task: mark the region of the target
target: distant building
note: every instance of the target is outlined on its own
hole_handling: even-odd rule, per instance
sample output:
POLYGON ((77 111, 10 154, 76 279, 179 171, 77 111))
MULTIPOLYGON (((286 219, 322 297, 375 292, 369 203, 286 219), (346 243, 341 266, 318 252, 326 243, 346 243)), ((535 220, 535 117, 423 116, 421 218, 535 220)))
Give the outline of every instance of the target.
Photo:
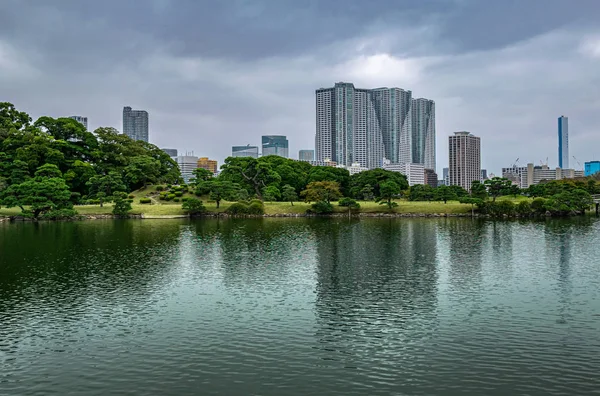
POLYGON ((481 182, 483 182, 488 179, 487 174, 487 170, 485 169, 481 169, 481 182))
POLYGON ((289 158, 289 145, 286 136, 276 135, 266 135, 262 137, 262 156, 275 155, 280 156, 285 158, 289 158))
POLYGON ((443 168, 443 177, 444 185, 448 186, 450 185, 449 180, 449 168, 443 168))
POLYGON ((80 123, 84 126, 87 131, 88 129, 88 118, 83 116, 70 116, 67 118, 73 119, 80 123))
POLYGON ((185 155, 186 156, 176 156, 176 160, 180 170, 182 178, 184 179, 185 183, 188 183, 193 176, 194 169, 198 168, 198 157, 185 155))
POLYGON ((315 151, 313 150, 300 150, 299 153, 299 160, 302 161, 314 161, 315 159, 315 151))
POLYGON ((568 117, 562 116, 558 118, 558 152, 559 168, 568 169, 569 167, 569 140, 568 121, 568 117))
POLYGON ((559 168, 551 169, 547 165, 535 166, 532 162, 523 167, 519 167, 515 166, 502 169, 502 177, 506 178, 523 189, 527 188, 532 185, 536 185, 542 181, 557 180, 584 177, 584 171, 580 171, 572 169, 563 169, 559 168))
POLYGON ((143 110, 132 110, 132 107, 127 106, 123 108, 123 133, 132 139, 147 142, 149 141, 149 135, 148 130, 149 126, 149 116, 147 111, 143 110))
POLYGON ((472 182, 481 180, 481 155, 480 138, 475 136, 470 133, 465 131, 460 132, 455 132, 453 136, 449 136, 449 179, 450 185, 456 185, 460 186, 470 192, 472 182))
POLYGON ((163 151, 171 157, 174 158, 178 156, 178 153, 177 149, 163 148, 162 147, 162 151, 163 151))
POLYGON ((327 160, 321 161, 305 161, 308 162, 310 165, 315 166, 324 166, 337 167, 337 162, 326 159, 327 160))
POLYGON ((368 168, 367 167, 363 167, 360 163, 354 163, 349 167, 347 167, 342 165, 338 165, 335 167, 346 169, 349 171, 350 175, 356 174, 361 172, 364 171, 368 170, 368 168))
POLYGON ((386 160, 383 165, 383 169, 387 170, 401 173, 406 176, 409 186, 413 186, 419 184, 425 184, 425 170, 424 165, 420 164, 408 163, 392 163, 388 160, 386 160))
POLYGON ((600 172, 600 161, 591 161, 589 162, 585 162, 584 167, 585 165, 585 176, 590 176, 596 173, 600 172))
POLYGON ((218 171, 218 163, 216 160, 212 160, 207 157, 200 157, 197 162, 197 167, 200 168, 208 170, 215 175, 218 171))
POLYGON ((247 157, 258 158, 259 150, 258 146, 253 146, 247 145, 245 146, 233 146, 232 149, 232 157, 247 157))
POLYGON ((424 184, 425 184, 432 186, 430 187, 437 188, 438 184, 438 176, 436 172, 432 169, 425 169, 424 172, 424 184))

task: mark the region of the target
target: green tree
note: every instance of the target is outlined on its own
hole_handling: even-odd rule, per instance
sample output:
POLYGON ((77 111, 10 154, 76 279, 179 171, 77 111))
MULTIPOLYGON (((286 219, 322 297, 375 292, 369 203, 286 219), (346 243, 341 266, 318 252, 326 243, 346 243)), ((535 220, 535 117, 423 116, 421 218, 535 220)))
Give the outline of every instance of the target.
POLYGON ((483 184, 478 180, 474 180, 471 185, 471 192, 470 196, 477 199, 484 200, 488 198, 488 195, 487 190, 485 184, 483 184))
POLYGON ((353 199, 351 198, 346 198, 348 197, 340 199, 338 205, 342 207, 346 207, 348 209, 348 213, 350 217, 350 215, 352 211, 356 211, 360 210, 360 204, 353 199))
POLYGON ((332 181, 321 181, 319 182, 312 182, 308 184, 305 190, 301 192, 301 196, 308 202, 316 202, 323 201, 329 203, 338 199, 342 196, 340 191, 340 187, 339 183, 332 181))
POLYGON ((183 202, 182 206, 182 210, 186 213, 190 215, 190 216, 199 214, 203 213, 207 210, 206 209, 201 200, 194 198, 190 198, 183 202))
POLYGON ((435 198, 436 200, 443 201, 445 205, 449 200, 457 200, 458 198, 454 192, 447 186, 443 185, 438 187, 434 190, 435 198))
POLYGON ((492 198, 493 202, 495 202, 497 197, 501 196, 504 191, 508 188, 510 188, 511 183, 508 179, 499 177, 494 177, 491 179, 487 179, 484 183, 487 188, 489 196, 493 197, 492 198))
POLYGON ((377 169, 369 170, 357 173, 351 176, 351 184, 350 195, 355 198, 359 199, 363 198, 363 190, 367 185, 372 186, 375 199, 380 197, 380 191, 379 191, 381 183, 392 181, 400 186, 401 190, 405 190, 409 188, 408 182, 406 176, 398 172, 394 172, 378 168, 377 169))
POLYGON ((228 157, 225 161, 221 169, 221 174, 219 179, 236 183, 240 185, 247 185, 256 195, 261 200, 263 200, 262 193, 262 189, 271 184, 278 184, 282 178, 273 169, 267 158, 261 158, 257 159, 249 157, 228 157))
POLYGON ((111 171, 106 175, 97 175, 90 178, 86 184, 89 189, 90 195, 100 199, 100 205, 102 208, 105 197, 110 197, 117 192, 126 192, 126 187, 119 173, 115 171, 111 171))
POLYGON ((367 184, 360 190, 360 194, 362 198, 366 201, 373 201, 375 198, 374 192, 374 188, 369 184, 367 184))
POLYGON ((213 180, 206 181, 202 184, 208 189, 210 199, 215 201, 218 209, 222 200, 227 200, 233 198, 237 198, 239 191, 239 185, 236 184, 229 181, 213 180))
POLYGON ((46 164, 39 168, 32 179, 27 180, 19 184, 14 184, 5 189, 0 193, 1 203, 9 207, 19 207, 24 214, 32 214, 33 218, 38 219, 41 214, 57 209, 69 209, 73 207, 70 201, 71 194, 57 166, 50 164, 46 164), (29 206, 29 210, 25 208, 29 206))
POLYGON ((290 202, 292 206, 294 205, 294 201, 297 201, 298 197, 296 191, 291 185, 287 184, 283 186, 282 195, 282 199, 283 201, 290 202))
POLYGON ((146 186, 149 183, 155 183, 159 178, 159 173, 160 165, 158 161, 146 155, 143 155, 132 158, 130 164, 125 167, 125 178, 129 185, 131 190, 146 186))
POLYGON ((401 191, 401 187, 396 183, 392 181, 388 181, 380 184, 380 194, 378 199, 381 205, 383 204, 387 205, 389 210, 390 210, 399 205, 392 200, 399 195, 401 191))
POLYGON ((410 187, 409 194, 409 201, 431 201, 435 196, 435 192, 433 188, 429 185, 422 185, 418 184, 410 187))
POLYGON ((192 182, 196 184, 205 181, 207 181, 213 178, 213 174, 209 170, 202 168, 197 168, 193 170, 193 177, 192 182))
POLYGON ((281 197, 281 193, 278 188, 274 185, 270 185, 266 187, 265 187, 262 192, 264 200, 269 202, 278 201, 281 197))
POLYGON ((470 204, 471 208, 472 216, 474 216, 474 207, 475 205, 480 206, 483 204, 484 200, 480 198, 470 197, 461 197, 459 201, 461 203, 466 204, 470 204))
POLYGON ((132 209, 131 203, 127 199, 127 194, 123 192, 117 192, 113 194, 114 203, 112 213, 119 217, 127 217, 129 213, 132 209))

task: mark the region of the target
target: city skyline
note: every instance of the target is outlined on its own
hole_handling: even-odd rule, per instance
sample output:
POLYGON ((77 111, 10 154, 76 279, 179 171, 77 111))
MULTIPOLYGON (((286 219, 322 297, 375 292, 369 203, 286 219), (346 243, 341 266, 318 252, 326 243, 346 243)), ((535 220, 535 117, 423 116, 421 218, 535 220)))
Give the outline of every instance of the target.
POLYGON ((73 114, 87 115, 91 132, 99 126, 122 128, 122 106, 130 104, 150 112, 152 120, 150 141, 158 146, 193 150, 221 161, 228 156, 233 142, 260 142, 261 135, 287 134, 292 154, 314 145, 314 89, 339 81, 351 81, 358 87, 399 86, 436 101, 437 153, 437 173, 448 163, 447 135, 457 130, 469 130, 486 141, 481 166, 496 174, 518 156, 536 164, 548 157, 550 167, 557 166, 556 118, 561 114, 570 116, 570 162, 574 154, 581 163, 600 159, 594 150, 600 142, 596 101, 600 55, 600 3, 581 0, 578 7, 554 0, 539 8, 536 2, 494 3, 473 1, 423 2, 374 1, 368 8, 357 1, 316 3, 309 7, 304 3, 279 2, 268 7, 260 2, 237 8, 226 2, 215 4, 189 3, 176 5, 171 1, 153 1, 151 6, 138 8, 132 2, 108 0, 84 6, 71 0, 50 4, 7 0, 0 11, 0 84, 3 98, 37 118, 43 115, 58 116, 73 114), (85 27, 75 34, 50 22, 49 15, 56 21, 81 21, 85 27), (208 42, 196 40, 210 34, 216 37, 208 42), (192 24, 183 23, 193 16, 198 20, 192 24), (122 37, 135 37, 136 46, 122 37), (507 32, 507 24, 518 27, 507 32))

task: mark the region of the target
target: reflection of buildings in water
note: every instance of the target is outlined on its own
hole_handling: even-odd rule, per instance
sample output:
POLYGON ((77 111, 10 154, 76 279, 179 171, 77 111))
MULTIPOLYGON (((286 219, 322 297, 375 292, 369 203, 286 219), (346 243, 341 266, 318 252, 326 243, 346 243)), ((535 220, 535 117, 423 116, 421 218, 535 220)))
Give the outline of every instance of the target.
POLYGON ((347 361, 352 356, 376 356, 401 349, 406 341, 407 328, 412 342, 419 343, 418 334, 426 335, 434 326, 437 297, 436 240, 436 224, 432 221, 393 219, 389 221, 384 220, 352 222, 337 222, 314 228, 318 256, 316 313, 319 325, 317 336, 324 350, 340 352, 340 360, 347 361))
POLYGON ((490 227, 491 231, 491 235, 493 258, 494 265, 505 267, 510 266, 512 262, 513 244, 513 237, 514 223, 505 221, 493 221, 490 227))
POLYGON ((447 219, 440 228, 444 236, 449 242, 449 249, 450 269, 449 267, 450 282, 457 287, 478 287, 481 281, 482 252, 485 241, 487 229, 485 221, 458 219, 447 219))

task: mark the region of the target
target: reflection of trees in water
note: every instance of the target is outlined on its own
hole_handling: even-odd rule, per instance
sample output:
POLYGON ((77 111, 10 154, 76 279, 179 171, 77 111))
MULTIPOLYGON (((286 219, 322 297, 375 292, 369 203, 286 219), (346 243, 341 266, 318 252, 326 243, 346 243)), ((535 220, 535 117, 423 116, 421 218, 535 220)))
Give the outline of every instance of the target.
POLYGON ((437 299, 436 236, 436 223, 432 221, 392 219, 354 222, 330 222, 326 224, 316 224, 313 229, 317 243, 318 260, 316 313, 319 326, 316 336, 331 358, 331 351, 340 353, 339 359, 350 365, 351 356, 373 359, 397 358, 402 349, 413 347, 432 330, 437 299), (405 338, 405 333, 410 333, 411 340, 405 338))

